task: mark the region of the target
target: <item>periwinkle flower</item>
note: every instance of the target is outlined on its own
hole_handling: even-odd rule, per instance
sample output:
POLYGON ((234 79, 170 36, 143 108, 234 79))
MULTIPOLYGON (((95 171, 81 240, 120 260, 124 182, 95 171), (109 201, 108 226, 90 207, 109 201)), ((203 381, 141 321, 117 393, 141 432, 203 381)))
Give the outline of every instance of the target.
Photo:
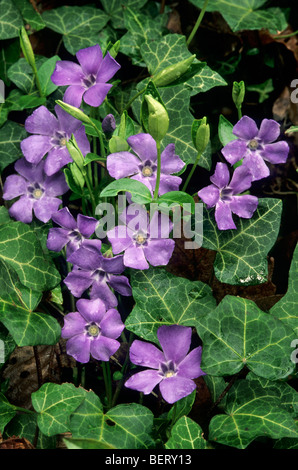
POLYGON ((208 208, 215 207, 215 218, 217 225, 220 230, 235 229, 237 228, 233 220, 232 213, 242 218, 251 218, 258 205, 258 198, 251 195, 237 195, 240 193, 249 189, 251 185, 252 177, 250 170, 243 165, 236 168, 230 182, 230 173, 227 165, 223 163, 217 163, 214 174, 210 178, 212 184, 204 188, 198 192, 198 196, 201 198, 208 208))
POLYGON ((117 298, 110 288, 124 296, 128 296, 132 295, 131 291, 131 287, 126 276, 121 275, 125 268, 122 255, 109 258, 105 256, 101 253, 101 241, 95 239, 91 240, 84 240, 80 248, 71 254, 68 261, 74 265, 73 269, 67 276, 64 281, 68 288, 75 297, 81 297, 84 291, 91 287, 90 294, 90 299, 100 298, 105 304, 107 308, 115 307, 118 303, 117 298))
POLYGON ((125 327, 117 310, 113 309, 106 309, 105 304, 99 299, 91 300, 81 299, 77 301, 76 306, 78 311, 67 314, 64 318, 64 325, 61 332, 62 338, 67 339, 66 346, 66 352, 75 358, 78 362, 87 363, 90 359, 90 355, 97 360, 106 361, 119 349, 120 345, 117 339, 125 327))
POLYGON ((27 223, 32 222, 33 216, 34 211, 35 217, 45 223, 51 219, 53 213, 57 212, 59 205, 63 202, 57 197, 66 193, 69 189, 63 173, 59 172, 52 176, 47 176, 44 171, 45 162, 42 160, 36 165, 27 162, 25 158, 16 161, 14 167, 18 175, 11 175, 6 178, 3 191, 3 199, 7 200, 11 200, 20 196, 20 198, 10 207, 9 212, 10 216, 22 222, 27 223))
POLYGON ((192 328, 179 325, 163 325, 157 329, 157 335, 162 351, 153 344, 137 340, 133 342, 130 348, 130 359, 133 364, 144 367, 148 367, 149 369, 137 373, 130 377, 125 383, 126 387, 142 392, 146 395, 151 393, 155 386, 159 385, 160 392, 165 401, 171 404, 189 395, 196 389, 196 383, 192 380, 206 374, 200 369, 202 348, 198 347, 188 353, 191 342, 192 328))
POLYGON ((251 170, 253 181, 268 177, 270 173, 269 169, 265 162, 267 161, 273 164, 285 163, 288 157, 289 149, 287 142, 283 141, 274 142, 278 139, 280 132, 280 126, 275 120, 267 119, 262 120, 259 130, 254 120, 247 116, 243 116, 233 128, 233 133, 238 139, 232 141, 222 148, 222 153, 227 161, 232 165, 243 158, 243 165, 251 170))
POLYGON ((82 99, 90 106, 97 107, 101 105, 112 85, 105 82, 111 79, 120 68, 120 66, 114 58, 107 52, 104 58, 100 47, 97 43, 96 45, 79 50, 76 54, 79 64, 71 61, 58 61, 51 78, 54 84, 61 86, 69 85, 64 94, 64 101, 76 107, 80 107, 82 99))
POLYGON ((21 149, 27 161, 34 164, 38 164, 47 153, 44 170, 47 175, 51 176, 73 160, 72 159, 66 146, 67 142, 73 133, 79 147, 84 155, 90 152, 90 145, 84 127, 80 121, 71 116, 59 106, 55 105, 55 111, 57 118, 43 105, 38 108, 25 120, 25 127, 26 131, 32 134, 21 142, 21 149))
POLYGON ((94 232, 98 222, 95 218, 79 214, 77 215, 77 222, 66 206, 52 215, 52 221, 59 225, 62 228, 50 228, 47 241, 47 248, 52 251, 60 252, 65 245, 66 247, 66 256, 68 257, 81 246, 82 242, 90 237, 94 232))
MULTIPOLYGON (((127 177, 141 182, 148 187, 152 195, 155 189, 157 173, 157 151, 156 142, 150 134, 142 133, 130 137, 126 140, 135 154, 127 151, 123 151, 110 154, 107 158, 107 168, 111 176, 116 179, 127 177)), ((183 161, 175 153, 175 144, 168 144, 161 154, 161 170, 159 191, 159 195, 178 190, 182 180, 180 177, 171 175, 180 171, 185 165, 183 161)))
POLYGON ((127 209, 119 218, 126 222, 126 225, 120 225, 107 232, 108 238, 112 246, 113 253, 118 254, 124 251, 123 260, 125 266, 141 270, 150 268, 148 262, 153 266, 167 265, 172 255, 175 245, 174 240, 168 238, 173 225, 169 218, 166 214, 155 212, 150 221, 147 210, 136 204, 132 204, 127 209), (128 215, 129 210, 133 208, 132 213, 138 211, 138 216, 128 215))

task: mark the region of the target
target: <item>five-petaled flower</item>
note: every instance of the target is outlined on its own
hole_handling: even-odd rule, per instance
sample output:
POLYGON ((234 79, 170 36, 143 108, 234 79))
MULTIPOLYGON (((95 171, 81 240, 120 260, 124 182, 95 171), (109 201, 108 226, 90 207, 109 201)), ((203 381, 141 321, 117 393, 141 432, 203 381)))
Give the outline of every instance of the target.
POLYGON ((130 377, 125 383, 126 387, 148 394, 159 384, 161 394, 165 401, 171 404, 190 394, 197 388, 194 379, 206 374, 200 368, 202 348, 199 346, 188 353, 191 342, 192 328, 179 325, 163 325, 157 329, 157 335, 162 351, 153 344, 137 340, 133 342, 130 348, 130 359, 133 364, 144 367, 148 367, 148 369, 137 373, 130 377))
MULTIPOLYGON (((116 179, 127 177, 141 182, 148 187, 152 195, 155 189, 157 174, 157 151, 156 142, 150 134, 141 133, 130 137, 126 140, 135 154, 127 151, 123 151, 110 154, 107 158, 107 168, 111 176, 116 179)), ((180 177, 171 175, 182 170, 185 165, 183 161, 175 153, 175 144, 168 144, 161 154, 161 172, 160 177, 159 196, 170 191, 177 191, 182 180, 180 177)))
POLYGON ((97 360, 106 361, 118 350, 120 344, 117 340, 125 327, 117 310, 113 309, 106 309, 105 304, 99 299, 91 300, 81 299, 77 301, 76 306, 78 311, 67 314, 64 318, 64 325, 61 332, 62 338, 67 339, 66 346, 66 352, 75 358, 78 362, 87 363, 90 359, 90 355, 97 360))
POLYGON ((273 164, 285 163, 287 159, 289 151, 289 147, 286 141, 281 141, 275 142, 280 134, 280 126, 275 120, 269 119, 264 119, 261 123, 259 130, 254 120, 247 116, 243 116, 233 128, 233 134, 238 138, 230 142, 222 148, 222 153, 227 161, 233 165, 238 161, 243 160, 243 166, 247 167, 251 172, 253 181, 265 178, 271 173, 265 162, 265 160, 273 164))
POLYGON ((111 79, 120 68, 120 66, 114 58, 107 52, 104 58, 100 47, 97 43, 96 45, 83 49, 79 50, 76 55, 79 64, 71 61, 58 61, 51 77, 53 83, 59 86, 65 86, 69 85, 65 92, 63 100, 68 103, 76 107, 80 107, 82 99, 90 106, 97 107, 101 105, 112 86, 106 82, 111 79))
POLYGON ((105 304, 107 308, 111 308, 117 306, 118 302, 116 297, 110 287, 122 295, 127 296, 131 296, 131 287, 126 276, 121 275, 125 268, 123 261, 123 256, 119 255, 111 258, 104 256, 101 252, 101 241, 95 239, 91 240, 84 240, 80 248, 71 254, 68 261, 74 265, 73 270, 67 276, 64 281, 68 288, 75 297, 81 297, 84 291, 91 287, 90 294, 90 299, 100 298, 105 304))
POLYGON ((60 252, 65 245, 66 247, 66 254, 67 258, 80 247, 83 241, 91 236, 94 232, 99 221, 94 218, 80 214, 78 214, 76 221, 67 207, 63 208, 52 215, 52 221, 59 225, 62 228, 50 228, 47 241, 47 248, 52 251, 60 252))
POLYGON ((150 220, 146 209, 137 204, 131 204, 119 218, 127 225, 120 225, 108 231, 107 235, 112 247, 114 254, 118 254, 124 251, 123 260, 125 266, 141 270, 150 268, 148 262, 153 266, 167 265, 172 255, 175 245, 174 240, 168 238, 173 225, 169 218, 166 214, 162 214, 156 211, 150 220), (138 212, 137 216, 134 214, 138 212))
POLYGON ((215 218, 217 225, 220 230, 235 229, 237 228, 233 220, 232 213, 242 218, 250 219, 258 206, 258 197, 251 195, 237 195, 251 187, 252 176, 250 170, 244 166, 237 167, 234 172, 231 181, 228 166, 223 163, 217 163, 215 172, 210 178, 212 184, 200 190, 197 194, 207 206, 207 208, 215 207, 215 218))
POLYGON ((41 160, 36 166, 27 162, 25 158, 16 161, 14 167, 18 175, 13 174, 7 177, 4 185, 3 194, 3 199, 7 200, 11 200, 20 196, 20 198, 9 208, 9 215, 22 222, 27 223, 32 222, 33 217, 32 210, 38 219, 45 223, 49 221, 54 213, 58 210, 59 206, 62 202, 57 196, 61 196, 69 190, 63 173, 59 172, 52 176, 47 176, 44 171, 45 160, 41 160))
POLYGON ((72 161, 72 159, 66 146, 67 142, 71 136, 73 134, 80 149, 84 156, 90 152, 90 145, 85 132, 85 128, 80 121, 71 116, 59 106, 55 105, 55 111, 57 118, 43 105, 38 108, 25 120, 25 128, 29 133, 34 134, 24 139, 21 143, 21 149, 27 161, 34 164, 38 164, 47 153, 44 169, 46 174, 50 176, 72 161))

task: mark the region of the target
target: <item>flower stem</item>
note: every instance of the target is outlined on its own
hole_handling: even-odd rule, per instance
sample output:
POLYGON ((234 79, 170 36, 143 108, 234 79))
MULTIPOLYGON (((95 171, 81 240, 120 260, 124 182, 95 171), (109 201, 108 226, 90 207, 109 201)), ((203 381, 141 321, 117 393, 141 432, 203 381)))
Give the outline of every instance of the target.
POLYGON ((273 35, 274 39, 281 39, 288 38, 294 36, 298 34, 298 30, 295 30, 297 31, 288 34, 282 35, 273 35))
POLYGON ((182 189, 183 192, 185 192, 188 185, 198 164, 199 161, 202 154, 200 153, 198 153, 196 160, 192 167, 192 168, 186 180, 182 189))
POLYGON ((201 23, 207 8, 209 1, 210 0, 205 0, 205 2, 201 11, 194 27, 192 31, 187 40, 187 45, 189 46, 199 27, 201 23))
POLYGON ((144 88, 131 98, 130 100, 124 109, 124 111, 129 109, 132 104, 135 100, 136 99, 144 92, 146 88, 144 86, 144 88))
POLYGON ((112 388, 111 375, 110 366, 109 362, 103 361, 102 360, 102 365, 103 375, 105 386, 107 402, 107 408, 108 410, 111 408, 112 404, 112 388))
POLYGON ((160 141, 156 141, 157 153, 157 172, 156 181, 153 198, 153 201, 156 201, 158 197, 159 187, 160 183, 161 165, 161 148, 160 141))

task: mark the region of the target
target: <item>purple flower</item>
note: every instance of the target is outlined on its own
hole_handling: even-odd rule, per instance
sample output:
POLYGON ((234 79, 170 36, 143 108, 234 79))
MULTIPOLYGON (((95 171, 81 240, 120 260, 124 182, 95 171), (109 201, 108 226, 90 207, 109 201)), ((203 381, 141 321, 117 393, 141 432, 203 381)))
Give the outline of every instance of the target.
POLYGON ((157 336, 163 351, 162 351, 152 344, 137 340, 132 343, 130 350, 130 359, 133 364, 145 367, 149 367, 149 369, 135 374, 126 381, 125 386, 134 390, 137 390, 146 394, 150 394, 155 386, 159 384, 160 391, 165 401, 171 404, 185 397, 193 392, 197 388, 193 379, 206 374, 200 368, 202 348, 198 347, 188 353, 190 347, 192 330, 191 328, 178 325, 167 326, 163 325, 157 329, 157 336))
POLYGON ((85 129, 81 122, 70 115, 57 105, 55 108, 57 119, 44 105, 38 108, 25 120, 25 128, 27 132, 34 134, 24 139, 21 143, 21 149, 27 161, 31 163, 36 164, 40 162, 44 155, 48 154, 46 160, 44 169, 46 174, 50 176, 72 161, 72 159, 66 146, 67 142, 71 136, 73 134, 84 156, 90 152, 90 145, 85 133, 85 129))
POLYGON ((111 79, 120 68, 120 66, 108 51, 104 58, 100 47, 97 43, 96 45, 83 49, 79 50, 76 55, 79 64, 69 61, 58 61, 51 77, 53 83, 59 86, 69 85, 64 95, 64 101, 76 107, 81 105, 82 98, 89 106, 97 107, 101 105, 112 85, 105 82, 111 79))
POLYGON ((252 176, 252 181, 258 180, 269 176, 270 172, 265 162, 267 161, 273 164, 281 163, 285 163, 287 159, 289 151, 289 147, 286 141, 280 141, 273 143, 280 136, 280 125, 275 121, 271 119, 265 119, 261 122, 260 131, 254 120, 247 116, 243 116, 233 128, 233 134, 239 138, 230 142, 222 149, 223 155, 229 163, 233 165, 243 158, 243 165, 251 170, 252 176))
POLYGON ((120 335, 124 328, 120 315, 117 310, 113 309, 106 311, 105 304, 99 299, 92 300, 80 299, 76 304, 78 311, 67 314, 64 318, 64 325, 62 329, 62 337, 67 339, 66 346, 66 352, 75 358, 78 362, 87 363, 90 359, 90 355, 97 360, 106 361, 119 349, 120 343, 116 340, 120 335))
POLYGON ((73 252, 68 261, 74 265, 73 271, 69 273, 65 279, 64 282, 75 297, 81 297, 84 291, 91 287, 90 296, 91 299, 100 298, 105 304, 107 308, 115 307, 118 303, 117 299, 110 287, 122 295, 127 296, 132 295, 131 291, 131 287, 126 276, 119 275, 124 271, 125 267, 123 263, 123 256, 117 256, 110 258, 104 256, 101 252, 101 240, 85 240, 77 251, 73 252))
POLYGON ((107 235, 112 247, 114 254, 118 254, 124 251, 123 261, 125 266, 141 270, 150 268, 148 262, 154 266, 167 265, 172 255, 175 245, 174 240, 168 238, 172 228, 172 223, 167 215, 155 212, 150 222, 149 217, 147 210, 136 204, 131 204, 120 218, 125 221, 128 225, 120 225, 109 231, 107 235), (138 209, 138 216, 129 216, 127 213, 134 214, 138 209))
MULTIPOLYGON (((136 155, 127 151, 124 151, 110 154, 107 158, 107 168, 111 176, 116 179, 128 177, 141 182, 147 186, 150 190, 152 195, 156 184, 157 162, 157 153, 156 142, 150 134, 141 133, 130 137, 126 140, 136 155)), ((159 196, 170 191, 177 191, 182 180, 179 176, 172 176, 172 173, 177 173, 185 166, 184 162, 175 153, 175 144, 168 144, 161 154, 161 171, 159 191, 159 196)))
POLYGON ((210 179, 213 184, 209 185, 198 192, 198 195, 206 204, 208 208, 215 207, 215 218, 217 225, 220 230, 235 229, 237 228, 233 220, 232 213, 242 218, 251 218, 258 205, 258 198, 251 195, 236 195, 246 190, 251 186, 252 176, 248 168, 244 166, 237 167, 234 172, 231 181, 228 166, 223 163, 217 163, 215 172, 210 179))
POLYGON ((10 200, 22 196, 9 208, 9 214, 16 219, 22 222, 27 223, 32 222, 32 210, 38 219, 45 223, 49 221, 54 213, 58 210, 59 206, 62 202, 58 197, 68 191, 68 186, 65 180, 64 174, 60 172, 52 176, 47 176, 44 171, 45 162, 43 160, 35 166, 23 158, 16 161, 14 168, 20 175, 12 175, 8 176, 5 182, 4 187, 3 199, 10 200))
POLYGON ((47 248, 52 251, 60 252, 66 244, 66 255, 68 257, 81 246, 83 240, 90 237, 94 232, 98 222, 95 218, 86 216, 78 213, 77 222, 71 214, 68 208, 65 207, 52 215, 52 221, 59 225, 63 228, 50 228, 47 241, 47 248))

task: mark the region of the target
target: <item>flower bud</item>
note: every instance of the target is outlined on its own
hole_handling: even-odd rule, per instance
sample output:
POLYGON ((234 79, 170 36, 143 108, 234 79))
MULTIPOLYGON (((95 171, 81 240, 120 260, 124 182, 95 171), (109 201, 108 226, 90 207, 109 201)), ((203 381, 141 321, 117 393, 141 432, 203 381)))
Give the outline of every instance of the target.
POLYGON ((119 40, 115 42, 109 51, 110 55, 115 59, 119 51, 120 47, 120 40, 119 40))
POLYGON ((169 126, 169 119, 167 111, 163 105, 158 101, 154 99, 151 95, 145 95, 145 99, 147 103, 148 107, 148 119, 147 123, 148 129, 149 134, 155 139, 153 140, 160 142, 165 136, 168 130, 169 126))
POLYGON ((109 141, 109 149, 110 153, 115 153, 123 151, 127 151, 129 148, 129 146, 125 139, 124 139, 121 137, 117 136, 113 136, 109 141))
POLYGON ((68 142, 67 141, 66 146, 68 150, 71 157, 80 171, 85 175, 86 171, 84 167, 84 157, 75 139, 74 135, 72 135, 68 142))
POLYGON ((197 151, 200 155, 204 152, 207 146, 210 139, 210 128, 208 123, 207 125, 207 118, 205 117, 203 118, 198 120, 194 120, 192 127, 192 132, 193 142, 195 147, 197 151))
POLYGON ((173 82, 181 77, 190 67, 196 56, 197 55, 192 55, 186 59, 175 64, 167 67, 155 75, 151 78, 155 85, 155 86, 160 87, 165 86, 173 82))
POLYGON ((113 133, 113 132, 116 128, 116 122, 114 117, 113 114, 109 114, 103 119, 102 124, 102 128, 103 132, 108 134, 113 133))
POLYGON ((238 82, 234 81, 233 83, 232 94, 232 98, 235 105, 237 109, 241 107, 244 100, 245 92, 245 85, 243 81, 238 82))
POLYGON ((56 103, 65 111, 75 118, 81 121, 94 127, 94 125, 90 118, 81 110, 80 109, 73 106, 60 100, 56 100, 56 103))
POLYGON ((23 25, 20 31, 20 45, 24 56, 29 65, 34 69, 36 68, 35 62, 35 58, 33 50, 29 38, 25 29, 23 25))

